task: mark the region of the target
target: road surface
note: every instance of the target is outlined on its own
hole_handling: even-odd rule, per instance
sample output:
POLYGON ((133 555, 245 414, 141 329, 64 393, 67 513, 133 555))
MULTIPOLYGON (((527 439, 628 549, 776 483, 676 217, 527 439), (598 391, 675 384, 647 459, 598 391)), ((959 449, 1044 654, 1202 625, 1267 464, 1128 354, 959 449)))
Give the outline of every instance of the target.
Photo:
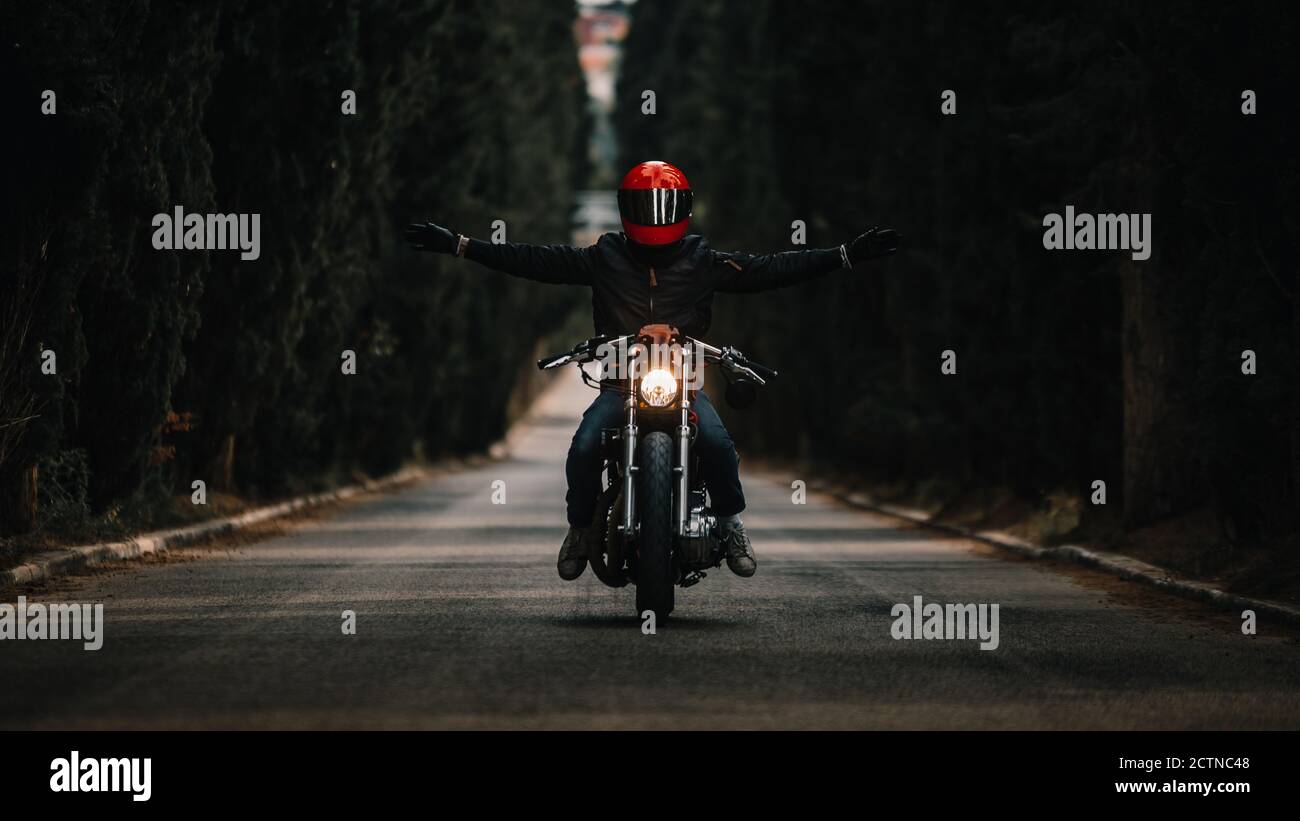
POLYGON ((645 636, 633 612, 632 589, 606 589, 588 572, 574 584, 559 580, 553 564, 563 530, 562 457, 587 392, 567 370, 512 438, 512 457, 447 473, 401 492, 367 498, 268 540, 74 579, 35 595, 40 600, 105 603, 104 648, 90 653, 71 641, 0 641, 1 728, 1300 728, 1300 643, 1264 619, 1255 638, 1241 635, 1239 618, 1087 571, 1004 557, 969 542, 939 536, 811 494, 804 506, 791 503, 790 476, 744 475, 751 508, 745 518, 761 561, 757 577, 742 581, 721 568, 696 587, 679 592, 673 623, 645 636), (999 604, 999 647, 987 651, 971 640, 891 639, 891 608, 918 595, 927 602, 999 604), (341 632, 343 610, 356 611, 356 635, 341 632), (496 480, 505 481, 505 504, 492 503, 496 480))

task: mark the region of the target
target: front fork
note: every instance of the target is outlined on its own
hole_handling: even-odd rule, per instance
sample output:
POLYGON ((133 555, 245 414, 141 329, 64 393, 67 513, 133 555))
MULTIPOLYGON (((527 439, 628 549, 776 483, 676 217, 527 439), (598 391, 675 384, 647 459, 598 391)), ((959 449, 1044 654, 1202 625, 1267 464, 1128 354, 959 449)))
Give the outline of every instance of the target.
POLYGON ((689 415, 690 403, 685 385, 683 385, 683 391, 680 423, 676 430, 677 460, 673 469, 676 479, 674 506, 674 515, 676 523, 675 532, 679 538, 687 535, 689 525, 690 507, 690 498, 689 489, 690 479, 688 467, 690 463, 690 438, 689 415))
POLYGON ((636 404, 634 395, 629 394, 625 403, 625 424, 622 430, 623 456, 623 503, 621 531, 626 539, 632 539, 636 537, 635 475, 638 470, 636 459, 636 453, 638 441, 638 430, 636 422, 636 404))
MULTIPOLYGON (((625 403, 625 423, 622 429, 623 459, 623 505, 620 529, 627 538, 633 538, 637 535, 636 520, 636 497, 635 476, 639 469, 636 460, 638 440, 638 427, 636 423, 636 404, 634 396, 629 396, 625 403)), ((673 469, 676 479, 673 508, 675 523, 675 532, 678 537, 686 536, 689 528, 690 506, 689 477, 690 452, 689 399, 683 397, 680 420, 675 432, 677 451, 676 464, 673 469)))

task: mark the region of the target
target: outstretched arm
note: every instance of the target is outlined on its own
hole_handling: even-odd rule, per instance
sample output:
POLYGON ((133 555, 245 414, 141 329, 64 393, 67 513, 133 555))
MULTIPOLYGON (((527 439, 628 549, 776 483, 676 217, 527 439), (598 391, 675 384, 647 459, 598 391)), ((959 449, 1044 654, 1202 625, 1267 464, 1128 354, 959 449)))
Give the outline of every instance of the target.
POLYGON ((901 237, 893 229, 873 227, 850 242, 835 248, 782 252, 757 256, 740 253, 715 252, 716 262, 723 266, 722 278, 715 290, 726 293, 748 293, 784 287, 809 280, 841 268, 852 268, 867 260, 895 253, 901 237))
POLYGON ((591 285, 593 280, 593 268, 590 249, 563 245, 533 245, 518 243, 494 244, 456 234, 434 223, 409 224, 405 232, 408 243, 417 250, 462 256, 492 269, 515 276, 545 283, 591 285))

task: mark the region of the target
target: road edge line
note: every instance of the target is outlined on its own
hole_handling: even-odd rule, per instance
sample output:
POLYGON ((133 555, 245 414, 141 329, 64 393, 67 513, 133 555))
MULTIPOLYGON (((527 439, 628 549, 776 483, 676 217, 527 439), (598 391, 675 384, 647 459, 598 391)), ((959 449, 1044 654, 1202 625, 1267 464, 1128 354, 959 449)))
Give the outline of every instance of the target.
MULTIPOLYGON (((361 493, 381 491, 409 482, 432 477, 444 463, 408 466, 378 479, 369 479, 332 490, 297 497, 230 516, 176 528, 143 533, 125 540, 50 550, 38 553, 22 564, 0 572, 0 590, 7 590, 92 568, 106 562, 130 560, 233 532, 301 510, 317 507, 326 503, 345 500, 361 493)), ((480 457, 488 462, 509 460, 524 429, 534 424, 539 401, 546 392, 558 389, 559 380, 555 379, 535 396, 528 409, 512 422, 502 436, 484 450, 480 457)))
POLYGON ((1186 578, 1164 568, 1121 554, 1073 545, 1043 547, 1000 531, 976 531, 957 525, 931 521, 929 515, 913 509, 876 501, 867 494, 856 492, 843 492, 831 486, 810 483, 810 489, 827 494, 851 506, 894 517, 928 528, 986 544, 1027 558, 1065 561, 1093 568, 1187 598, 1199 600, 1224 609, 1254 610, 1300 626, 1300 609, 1278 602, 1231 593, 1206 583, 1186 578))
POLYGON ((314 508, 327 503, 345 500, 366 492, 377 492, 432 476, 432 468, 412 465, 377 479, 370 479, 331 490, 300 496, 233 515, 181 527, 143 533, 125 540, 50 550, 37 554, 22 564, 0 572, 0 588, 19 587, 92 568, 107 562, 136 559, 237 531, 302 510, 314 508))

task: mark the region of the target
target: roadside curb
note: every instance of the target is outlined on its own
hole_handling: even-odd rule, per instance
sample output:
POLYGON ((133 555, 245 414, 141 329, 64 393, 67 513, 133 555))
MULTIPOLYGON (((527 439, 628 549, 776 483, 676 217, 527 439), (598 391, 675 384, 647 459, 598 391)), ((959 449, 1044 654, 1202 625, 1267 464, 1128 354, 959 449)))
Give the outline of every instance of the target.
POLYGON ((235 515, 183 527, 141 534, 128 540, 52 550, 38 554, 22 565, 0 572, 0 588, 29 584, 95 567, 106 562, 135 559, 233 532, 298 511, 313 508, 327 503, 345 500, 364 493, 380 491, 430 476, 432 470, 422 467, 408 467, 380 479, 370 480, 329 491, 302 496, 235 515))
POLYGON ((23 564, 0 572, 0 590, 37 582, 95 567, 107 562, 135 559, 230 533, 295 512, 346 499, 365 493, 382 491, 433 476, 450 464, 471 465, 478 461, 493 462, 510 458, 524 428, 534 423, 537 401, 557 383, 552 383, 537 394, 531 407, 510 424, 503 436, 479 455, 421 466, 410 466, 378 479, 372 479, 324 492, 302 496, 235 515, 183 527, 140 534, 128 540, 58 549, 39 553, 23 564))
POLYGON ((1163 568, 1120 554, 1072 545, 1042 547, 1001 531, 975 531, 960 526, 932 521, 929 515, 920 511, 874 500, 868 494, 845 492, 828 484, 810 483, 809 488, 824 493, 852 506, 902 519, 915 524, 993 546, 1027 558, 1066 561, 1096 569, 1184 597, 1203 601, 1224 609, 1242 610, 1249 609, 1295 624, 1300 624, 1300 610, 1282 603, 1248 597, 1227 592, 1208 584, 1179 576, 1163 568))

